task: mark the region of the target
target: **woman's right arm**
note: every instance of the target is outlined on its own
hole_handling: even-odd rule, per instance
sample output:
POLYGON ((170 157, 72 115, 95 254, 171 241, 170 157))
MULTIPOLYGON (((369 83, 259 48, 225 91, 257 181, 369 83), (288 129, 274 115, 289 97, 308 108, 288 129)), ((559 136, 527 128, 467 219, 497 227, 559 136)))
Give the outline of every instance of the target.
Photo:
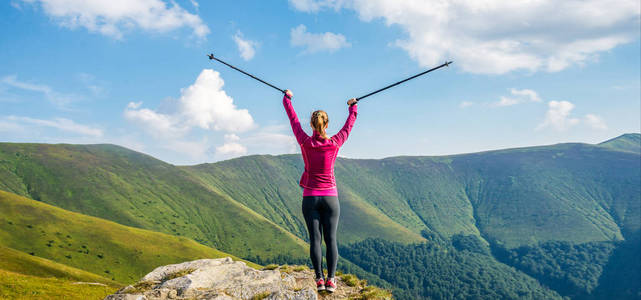
POLYGON ((283 99, 283 105, 288 116, 290 123, 292 129, 298 143, 300 145, 309 137, 303 130, 297 116, 290 99, 294 96, 293 95, 290 90, 286 90, 283 99))

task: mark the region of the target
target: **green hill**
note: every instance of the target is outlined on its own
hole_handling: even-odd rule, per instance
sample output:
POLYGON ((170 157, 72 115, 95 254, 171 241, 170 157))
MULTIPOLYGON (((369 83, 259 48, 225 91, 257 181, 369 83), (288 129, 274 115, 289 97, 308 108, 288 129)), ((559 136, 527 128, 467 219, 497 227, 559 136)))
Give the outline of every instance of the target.
POLYGON ((598 145, 605 147, 616 150, 623 151, 627 151, 639 154, 641 151, 641 134, 624 134, 620 136, 601 143, 598 145))
POLYGON ((16 250, 3 249, 0 255, 7 257, 10 261, 0 263, 0 268, 29 275, 44 276, 52 275, 64 278, 81 279, 91 274, 79 273, 71 268, 66 269, 58 264, 62 264, 96 274, 122 284, 133 282, 158 266, 201 258, 214 258, 225 257, 230 255, 205 246, 184 237, 179 237, 121 225, 113 222, 68 211, 43 203, 0 190, 0 245, 16 250), (19 251, 50 260, 36 258, 29 259, 17 251, 19 251))
MULTIPOLYGON (((585 299, 610 293, 627 298, 640 292, 639 275, 637 265, 623 262, 641 260, 640 248, 633 245, 641 233, 641 157, 638 146, 641 134, 627 134, 597 145, 573 143, 434 157, 393 157, 379 160, 338 158, 336 172, 341 204, 339 240, 343 255, 340 265, 394 290, 399 299, 428 297, 448 298, 449 292, 437 293, 413 288, 417 285, 439 286, 439 282, 463 281, 459 292, 471 295, 481 293, 477 285, 491 281, 498 296, 521 295, 535 297, 547 295, 585 299), (394 268, 382 269, 376 265, 377 259, 394 258, 394 268), (392 276, 404 272, 412 274, 413 286, 392 276), (447 253, 440 262, 429 258, 437 248, 447 253), (405 262, 399 253, 410 253, 421 265, 405 262), (359 260, 358 255, 370 247, 368 254, 373 261, 359 260), (625 287, 608 286, 617 281, 625 282, 625 287), (434 279, 425 278, 424 274, 434 274, 434 279), (506 277, 519 278, 519 284, 506 277), (459 267, 447 265, 465 262, 459 267), (371 237, 383 242, 372 243, 371 237)), ((301 191, 297 184, 304 165, 299 155, 254 155, 215 163, 192 166, 174 166, 136 152, 112 145, 57 145, 0 143, 0 189, 71 210, 107 219, 122 224, 192 238, 203 244, 256 261, 302 262, 307 260, 306 233, 300 207, 301 191)), ((34 251, 7 245, 25 252, 34 251)))
POLYGON ((282 255, 301 258, 307 256, 304 242, 290 233, 226 195, 221 193, 209 186, 204 185, 181 169, 143 154, 113 145, 60 145, 0 143, 0 189, 73 211, 110 220, 125 225, 187 237, 209 246, 244 257, 259 256, 267 259, 282 255))
POLYGON ((568 241, 580 243, 592 241, 621 240, 623 231, 636 231, 639 227, 639 211, 641 190, 639 165, 640 155, 608 150, 597 146, 582 144, 561 144, 552 146, 514 149, 454 157, 453 167, 461 174, 465 174, 464 181, 466 193, 475 208, 476 222, 484 237, 510 247, 549 241, 568 241))

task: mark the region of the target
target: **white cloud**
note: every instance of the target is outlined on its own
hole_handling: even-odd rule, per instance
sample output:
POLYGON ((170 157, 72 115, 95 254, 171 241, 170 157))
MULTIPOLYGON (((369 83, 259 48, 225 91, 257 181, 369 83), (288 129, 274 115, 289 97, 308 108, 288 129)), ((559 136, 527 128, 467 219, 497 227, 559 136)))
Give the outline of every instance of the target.
POLYGON ((234 40, 237 46, 240 53, 240 55, 245 61, 249 61, 250 60, 254 57, 255 53, 255 48, 257 47, 258 43, 254 41, 248 39, 244 39, 243 36, 242 32, 238 31, 233 37, 234 40))
POLYGON ((248 130, 255 126, 252 117, 247 109, 238 109, 229 95, 222 89, 224 82, 219 73, 210 69, 204 69, 200 74, 193 85, 181 90, 181 97, 176 101, 174 111, 163 113, 141 107, 141 102, 130 102, 124 112, 124 118, 142 124, 153 133, 160 135, 166 135, 181 136, 195 127, 210 130, 234 132, 240 132, 248 130))
POLYGON ((15 122, 6 120, 1 120, 0 118, 0 132, 5 132, 12 133, 23 132, 27 129, 25 127, 15 122))
POLYGON ((290 4, 296 9, 307 12, 315 12, 323 8, 350 9, 356 11, 361 19, 367 22, 381 18, 388 26, 397 25, 407 33, 406 37, 395 41, 395 45, 402 48, 422 66, 432 66, 452 58, 465 72, 499 74, 517 70, 556 72, 575 64, 582 64, 595 58, 599 53, 638 39, 639 31, 640 2, 636 0, 605 1, 601 0, 586 0, 488 1, 424 0, 405 1, 384 0, 289 0, 290 4))
POLYGON ((288 124, 286 125, 274 125, 264 126, 243 136, 239 136, 235 134, 225 134, 223 145, 215 147, 215 152, 217 159, 228 159, 250 153, 263 154, 271 154, 294 153, 300 148, 294 137, 288 124))
POLYGON ((182 158, 187 161, 197 161, 201 162, 209 160, 209 154, 208 152, 209 146, 208 140, 205 138, 199 141, 192 141, 176 139, 171 139, 162 144, 161 147, 168 150, 178 153, 186 155, 189 159, 182 158))
POLYGON ((317 12, 322 8, 329 7, 333 7, 337 8, 340 7, 339 2, 341 1, 333 0, 324 0, 320 1, 312 0, 289 0, 289 3, 297 10, 307 12, 317 12))
POLYGON ((563 131, 579 123, 579 119, 570 117, 571 112, 575 106, 571 102, 565 101, 548 101, 548 111, 546 112, 545 119, 538 125, 536 129, 538 130, 550 127, 559 131, 563 131))
POLYGON ((105 95, 106 91, 103 85, 106 83, 96 80, 94 75, 87 73, 81 72, 76 75, 77 78, 94 97, 101 97, 105 95))
POLYGON ((51 120, 37 119, 28 117, 14 116, 7 116, 3 122, 2 127, 7 128, 19 129, 29 125, 33 125, 41 127, 48 127, 57 129, 63 131, 85 136, 98 137, 103 136, 103 131, 100 129, 76 123, 72 120, 64 118, 55 118, 51 120))
POLYGON ((121 0, 22 0, 24 3, 39 3, 45 13, 57 21, 61 26, 72 28, 83 27, 91 32, 95 32, 118 39, 122 38, 123 32, 135 28, 153 32, 165 32, 184 27, 188 27, 192 29, 194 35, 203 39, 210 31, 199 16, 190 13, 171 0, 170 5, 160 0, 141 0, 137 1, 121 0))
POLYGON ((243 143, 251 148, 259 150, 260 153, 271 154, 290 153, 294 153, 299 150, 299 146, 296 141, 292 133, 289 124, 285 125, 279 125, 265 126, 252 134, 242 139, 243 143))
POLYGON ((229 158, 244 155, 247 153, 247 148, 243 145, 239 143, 240 139, 236 134, 226 134, 224 137, 225 142, 222 146, 216 147, 216 155, 223 156, 229 158))
POLYGON ((249 153, 271 154, 294 153, 299 149, 299 147, 293 135, 288 132, 291 130, 288 125, 272 125, 262 127, 246 136, 240 137, 234 134, 226 134, 224 137, 224 144, 216 148, 216 156, 220 159, 228 159, 248 154, 249 153))
POLYGON ((210 160, 212 154, 225 157, 244 155, 248 150, 240 141, 240 137, 236 134, 258 127, 247 109, 240 109, 233 103, 233 99, 223 90, 224 82, 219 73, 210 69, 204 69, 193 84, 181 90, 181 96, 176 100, 170 100, 168 105, 162 110, 154 110, 143 107, 141 102, 130 102, 124 110, 124 116, 127 120, 141 125, 152 137, 158 141, 161 148, 185 155, 182 161, 199 162, 210 160), (193 129, 209 130, 226 132, 224 137, 225 143, 221 146, 215 147, 211 145, 216 141, 209 141, 208 134, 199 140, 194 140, 193 129))
POLYGON ((11 0, 9 4, 13 7, 17 9, 22 10, 22 5, 21 7, 20 3, 15 0, 11 0))
POLYGON ((492 106, 509 106, 521 103, 528 102, 541 102, 542 100, 535 91, 528 89, 524 89, 520 90, 512 88, 510 92, 512 96, 501 96, 499 101, 492 103, 492 106))
POLYGON ((476 103, 469 101, 463 101, 459 104, 459 108, 466 108, 474 105, 476 103))
POLYGON ((190 0, 191 4, 193 5, 195 9, 199 9, 199 4, 198 2, 194 0, 190 0))
POLYGON ((231 142, 235 142, 240 140, 240 137, 238 135, 231 133, 233 134, 225 134, 224 137, 225 141, 231 142))
POLYGON ((241 144, 233 142, 228 142, 222 145, 223 146, 216 147, 216 153, 221 155, 232 156, 239 156, 243 155, 247 153, 247 148, 241 144))
POLYGON ((2 78, 2 83, 10 86, 16 88, 24 90, 39 92, 45 94, 51 94, 53 93, 52 89, 48 86, 44 85, 25 82, 17 80, 17 76, 13 75, 9 75, 2 78))
POLYGON ((124 113, 125 118, 145 126, 148 131, 153 135, 158 137, 163 136, 173 136, 171 137, 181 136, 189 129, 182 124, 178 124, 179 120, 175 116, 158 113, 152 110, 144 108, 138 109, 141 106, 142 102, 135 103, 131 102, 128 105, 124 113))
POLYGON ((63 94, 56 91, 47 85, 34 83, 18 80, 17 76, 13 75, 9 75, 4 77, 0 79, 0 89, 5 89, 9 88, 16 89, 24 91, 40 93, 51 103, 55 105, 60 108, 67 108, 69 104, 76 101, 80 99, 80 97, 76 95, 63 94))
POLYGON ((329 32, 321 33, 313 33, 307 32, 306 26, 302 24, 292 29, 291 30, 290 42, 292 46, 304 47, 306 53, 312 53, 324 51, 333 52, 345 47, 350 47, 351 45, 342 34, 337 34, 329 32))
POLYGON ((586 114, 584 118, 584 122, 590 127, 594 129, 603 130, 607 129, 608 128, 604 120, 600 116, 593 114, 586 114))

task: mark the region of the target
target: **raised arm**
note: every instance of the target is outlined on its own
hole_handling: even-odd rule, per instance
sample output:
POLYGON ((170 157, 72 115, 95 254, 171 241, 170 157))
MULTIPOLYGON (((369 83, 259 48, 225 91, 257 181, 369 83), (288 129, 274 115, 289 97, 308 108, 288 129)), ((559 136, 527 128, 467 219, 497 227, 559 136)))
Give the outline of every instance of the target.
POLYGON ((341 130, 330 139, 335 141, 340 148, 348 137, 355 122, 357 115, 357 105, 355 99, 351 99, 348 101, 349 109, 348 107, 349 114, 345 123, 341 130))
POLYGON ((303 130, 291 102, 291 98, 292 96, 291 91, 287 90, 283 98, 283 105, 288 116, 290 123, 292 129, 298 143, 300 145, 309 137, 303 130))

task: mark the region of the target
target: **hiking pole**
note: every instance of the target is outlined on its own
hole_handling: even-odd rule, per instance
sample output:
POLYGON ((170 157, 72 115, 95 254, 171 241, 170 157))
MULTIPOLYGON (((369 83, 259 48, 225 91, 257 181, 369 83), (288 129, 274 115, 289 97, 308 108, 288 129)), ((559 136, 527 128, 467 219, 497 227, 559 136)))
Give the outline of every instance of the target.
POLYGON ((452 60, 441 65, 428 70, 415 75, 387 86, 365 95, 357 98, 356 99, 357 102, 365 98, 385 90, 405 82, 433 71, 443 67, 450 66, 448 65, 454 62, 452 60))
POLYGON ((240 72, 248 76, 277 90, 286 95, 285 90, 279 88, 259 78, 240 69, 232 65, 225 62, 225 61, 221 60, 216 57, 214 57, 213 53, 210 54, 206 56, 211 60, 215 60, 226 65, 227 66, 240 72))

